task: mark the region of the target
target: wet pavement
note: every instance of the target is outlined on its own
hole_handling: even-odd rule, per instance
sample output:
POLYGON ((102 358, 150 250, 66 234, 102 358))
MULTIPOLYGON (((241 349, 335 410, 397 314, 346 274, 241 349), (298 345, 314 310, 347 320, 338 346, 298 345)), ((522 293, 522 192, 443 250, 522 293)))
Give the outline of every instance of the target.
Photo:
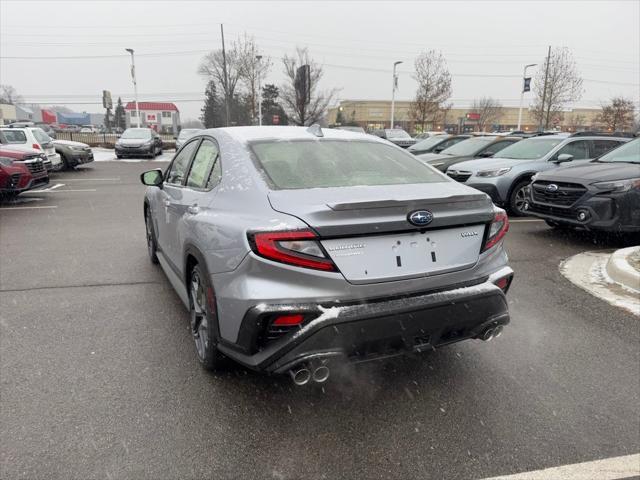
POLYGON ((337 370, 323 387, 295 388, 288 377, 264 377, 234 366, 214 375, 199 368, 188 328, 188 315, 160 269, 149 263, 146 251, 139 176, 147 163, 96 162, 77 171, 55 174, 47 192, 23 194, 17 203, 0 203, 0 478, 250 478, 393 478, 404 479, 483 478, 637 453, 640 449, 640 319, 577 288, 559 273, 559 263, 576 253, 624 246, 619 240, 582 233, 556 232, 542 222, 528 219, 513 222, 506 243, 516 278, 509 294, 512 321, 501 337, 492 342, 468 341, 419 356, 337 370))

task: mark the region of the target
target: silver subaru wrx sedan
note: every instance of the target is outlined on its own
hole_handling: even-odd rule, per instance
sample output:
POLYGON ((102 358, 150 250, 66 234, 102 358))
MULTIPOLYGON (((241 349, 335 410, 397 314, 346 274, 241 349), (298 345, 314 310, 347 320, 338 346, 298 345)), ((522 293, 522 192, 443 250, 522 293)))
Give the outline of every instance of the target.
POLYGON ((335 361, 359 362, 411 352, 419 352, 469 338, 488 340, 500 334, 509 317, 505 295, 514 276, 501 242, 509 227, 505 212, 494 206, 486 194, 457 183, 400 148, 376 137, 340 130, 313 127, 238 127, 204 130, 186 142, 166 170, 148 170, 140 177, 148 188, 143 202, 150 261, 160 264, 191 315, 191 327, 199 360, 207 369, 215 368, 224 355, 252 369, 272 373, 290 373, 296 384, 325 381, 335 361))

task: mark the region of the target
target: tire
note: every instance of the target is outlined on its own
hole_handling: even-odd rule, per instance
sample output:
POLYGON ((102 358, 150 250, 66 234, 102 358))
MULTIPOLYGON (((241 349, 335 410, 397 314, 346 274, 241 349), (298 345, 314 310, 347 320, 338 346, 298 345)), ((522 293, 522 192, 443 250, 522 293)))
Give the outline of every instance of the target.
POLYGON ((198 359, 204 368, 208 370, 218 369, 224 357, 218 350, 216 334, 217 322, 217 311, 211 311, 211 302, 215 310, 215 299, 208 275, 205 270, 199 264, 195 264, 191 270, 189 277, 188 288, 190 308, 190 327, 194 340, 198 359))
POLYGON ((124 157, 122 155, 116 154, 117 159, 121 159, 124 157))
POLYGON ((509 199, 509 209, 513 216, 523 216, 527 213, 522 209, 525 201, 528 201, 529 191, 529 184, 532 182, 528 179, 519 182, 514 186, 510 194, 509 199))
POLYGON ((150 260, 152 264, 158 264, 159 262, 157 256, 157 242, 153 225, 149 211, 146 208, 145 221, 146 237, 147 241, 148 253, 150 260))

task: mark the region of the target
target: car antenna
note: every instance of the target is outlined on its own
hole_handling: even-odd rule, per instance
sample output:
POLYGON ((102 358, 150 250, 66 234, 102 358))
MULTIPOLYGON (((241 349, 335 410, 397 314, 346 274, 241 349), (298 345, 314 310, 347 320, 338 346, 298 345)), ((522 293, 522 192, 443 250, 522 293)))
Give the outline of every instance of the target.
POLYGON ((306 130, 317 137, 323 137, 324 135, 321 128, 319 124, 315 123, 308 127, 306 130))

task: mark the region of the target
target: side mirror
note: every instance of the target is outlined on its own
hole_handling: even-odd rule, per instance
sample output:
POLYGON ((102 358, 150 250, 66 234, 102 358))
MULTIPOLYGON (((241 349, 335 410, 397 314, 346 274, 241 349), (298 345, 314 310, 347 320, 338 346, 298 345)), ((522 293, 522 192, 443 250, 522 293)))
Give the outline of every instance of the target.
POLYGON ((433 150, 434 153, 439 153, 443 151, 444 149, 444 147, 435 147, 433 150))
POLYGON ((556 163, 560 163, 569 162, 573 160, 573 155, 569 154, 561 154, 557 156, 556 163))
POLYGON ((142 173, 140 177, 143 184, 149 186, 156 186, 161 188, 163 181, 163 173, 161 169, 155 169, 142 173))
POLYGON ((493 156, 496 152, 490 151, 485 151, 481 153, 478 156, 482 158, 485 158, 493 156))

